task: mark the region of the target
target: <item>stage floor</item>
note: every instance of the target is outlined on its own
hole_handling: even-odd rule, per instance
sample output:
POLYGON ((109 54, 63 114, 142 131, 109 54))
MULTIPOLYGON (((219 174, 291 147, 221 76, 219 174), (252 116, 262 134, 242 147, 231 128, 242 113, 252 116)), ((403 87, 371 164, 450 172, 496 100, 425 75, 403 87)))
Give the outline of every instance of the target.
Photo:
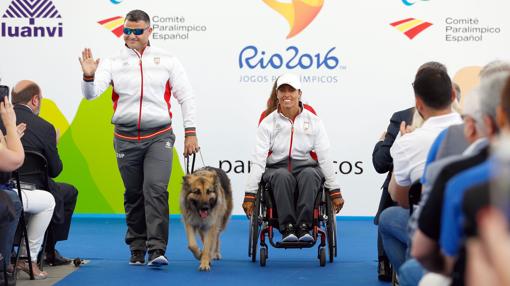
POLYGON ((207 286, 216 285, 312 285, 316 284, 325 285, 390 285, 378 281, 376 272, 377 262, 376 239, 377 229, 369 219, 340 219, 338 223, 339 253, 334 263, 327 263, 325 267, 320 267, 316 247, 310 249, 288 250, 269 248, 269 257, 266 267, 260 267, 259 263, 252 263, 247 256, 248 221, 238 216, 230 221, 228 229, 222 236, 222 260, 213 262, 211 272, 206 273, 197 271, 198 263, 187 248, 183 225, 179 219, 171 219, 169 243, 166 255, 169 260, 169 265, 156 270, 145 266, 128 266, 129 251, 124 242, 125 220, 117 218, 98 218, 74 218, 69 240, 56 246, 67 257, 79 257, 90 261, 54 285, 64 285, 199 285, 205 282, 207 286))

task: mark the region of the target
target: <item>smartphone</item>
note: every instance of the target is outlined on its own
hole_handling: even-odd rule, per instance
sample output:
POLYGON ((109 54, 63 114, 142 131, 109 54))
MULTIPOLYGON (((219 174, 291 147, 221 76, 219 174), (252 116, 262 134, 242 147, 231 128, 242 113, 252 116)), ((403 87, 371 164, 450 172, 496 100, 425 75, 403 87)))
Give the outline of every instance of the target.
POLYGON ((0 102, 4 102, 4 98, 9 96, 9 87, 4 85, 0 85, 0 102))

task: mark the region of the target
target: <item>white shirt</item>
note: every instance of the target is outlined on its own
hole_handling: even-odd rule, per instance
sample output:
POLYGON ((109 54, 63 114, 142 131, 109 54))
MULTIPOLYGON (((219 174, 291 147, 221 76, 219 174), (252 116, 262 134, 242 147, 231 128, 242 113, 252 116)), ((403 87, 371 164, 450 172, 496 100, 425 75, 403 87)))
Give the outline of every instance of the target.
POLYGON ((93 82, 82 82, 82 94, 89 100, 99 97, 110 85, 114 86, 112 96, 114 112, 111 123, 129 130, 144 130, 156 128, 171 124, 170 97, 175 97, 181 106, 184 127, 195 127, 195 104, 193 91, 182 66, 176 57, 162 49, 147 45, 142 55, 133 49, 124 46, 116 56, 101 60, 93 82))
POLYGON ((446 115, 436 116, 430 118, 425 121, 421 127, 408 134, 398 136, 390 150, 390 153, 393 159, 393 163, 394 167, 393 171, 397 184, 404 187, 409 186, 423 175, 426 159, 430 148, 434 141, 441 131, 450 126, 462 123, 462 119, 458 113, 453 112, 446 115))
POLYGON ((251 159, 252 167, 246 186, 246 192, 255 193, 267 164, 273 164, 289 158, 293 160, 304 161, 314 161, 309 151, 314 151, 317 157, 317 161, 322 172, 325 178, 325 187, 332 190, 341 188, 336 179, 333 163, 329 153, 330 143, 325 129, 321 119, 310 111, 304 108, 301 113, 297 115, 293 122, 284 116, 276 110, 262 120, 257 130, 256 145, 251 159))

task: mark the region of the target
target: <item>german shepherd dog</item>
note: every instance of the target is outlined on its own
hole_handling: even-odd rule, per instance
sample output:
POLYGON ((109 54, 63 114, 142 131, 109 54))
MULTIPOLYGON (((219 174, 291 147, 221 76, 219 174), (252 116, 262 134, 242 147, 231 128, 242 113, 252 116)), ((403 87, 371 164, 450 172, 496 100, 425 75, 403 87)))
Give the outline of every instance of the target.
POLYGON ((196 259, 200 261, 199 271, 209 271, 211 267, 211 259, 217 260, 221 259, 219 235, 225 229, 233 208, 231 184, 229 179, 224 171, 218 168, 209 167, 205 167, 183 177, 183 180, 180 203, 181 211, 185 226, 188 243, 188 247, 196 259), (202 252, 198 247, 196 239, 197 232, 200 236, 203 247, 202 252))

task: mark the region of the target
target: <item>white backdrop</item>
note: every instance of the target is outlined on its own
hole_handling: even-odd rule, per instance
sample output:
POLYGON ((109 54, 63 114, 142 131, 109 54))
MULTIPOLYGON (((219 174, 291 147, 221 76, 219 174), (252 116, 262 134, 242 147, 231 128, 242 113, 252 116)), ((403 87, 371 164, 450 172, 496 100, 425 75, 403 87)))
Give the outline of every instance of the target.
MULTIPOLYGON (((510 40, 508 15, 510 2, 498 0, 442 0, 418 1, 409 7, 400 0, 380 0, 354 1, 326 0, 316 18, 300 33, 288 40, 289 25, 283 17, 261 0, 221 0, 217 1, 195 0, 124 0, 117 4, 108 0, 69 1, 52 0, 62 19, 36 19, 36 26, 54 26, 62 22, 63 37, 23 37, 9 36, 4 29, 8 26, 28 26, 27 19, 0 18, 2 25, 1 37, 0 74, 3 84, 12 85, 20 79, 31 79, 41 84, 45 97, 55 101, 70 123, 82 99, 80 87, 81 75, 78 59, 83 48, 90 47, 96 57, 106 57, 116 52, 123 44, 122 40, 96 22, 116 16, 123 16, 132 9, 142 9, 152 16, 154 24, 165 25, 157 19, 183 17, 178 25, 188 25, 203 30, 180 33, 164 32, 158 27, 155 32, 169 37, 186 39, 152 39, 151 43, 168 49, 178 56, 185 67, 196 94, 198 106, 198 136, 206 165, 218 166, 220 161, 229 160, 234 166, 245 165, 244 173, 229 172, 235 192, 235 214, 240 214, 248 161, 253 147, 258 118, 270 93, 272 78, 289 70, 304 76, 303 100, 313 106, 326 124, 332 146, 335 166, 344 168, 337 175, 342 186, 346 204, 342 215, 365 216, 373 215, 377 207, 384 175, 377 174, 372 167, 371 158, 373 147, 386 127, 393 112, 409 107, 414 103, 411 85, 417 67, 426 61, 433 60, 445 63, 452 77, 462 68, 468 66, 481 66, 491 60, 508 58, 510 40), (308 54, 313 57, 313 67, 307 69, 262 67, 246 68, 246 59, 242 56, 243 68, 239 64, 241 50, 251 45, 257 48, 259 54, 251 63, 263 58, 266 63, 272 54, 278 54, 287 63, 295 53, 287 47, 297 47, 297 58, 304 56, 304 65, 308 54), (414 18, 433 23, 430 27, 411 40, 389 24, 407 18, 414 18), (321 59, 329 55, 330 63, 336 68, 317 67, 316 53, 321 59), (461 42, 446 41, 452 36, 465 36, 461 42), (479 28, 489 31, 477 39, 479 28), (446 29, 465 29, 456 34, 446 29), (446 24, 459 20, 468 24, 446 24), (340 62, 335 65, 334 57, 340 62)), ((173 100, 174 125, 178 140, 175 147, 182 153, 183 133, 180 112, 177 102, 173 100)), ((0 2, 0 13, 4 13, 11 3, 25 0, 0 2)), ((222 166, 228 170, 226 161, 222 166)))

